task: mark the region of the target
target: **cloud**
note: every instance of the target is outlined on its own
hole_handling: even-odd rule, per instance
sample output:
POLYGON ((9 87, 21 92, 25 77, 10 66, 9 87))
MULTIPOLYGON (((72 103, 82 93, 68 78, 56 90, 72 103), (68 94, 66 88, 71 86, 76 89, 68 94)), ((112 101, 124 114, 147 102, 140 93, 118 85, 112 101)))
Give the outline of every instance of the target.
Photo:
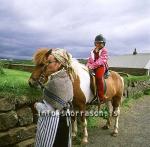
POLYGON ((110 54, 123 54, 132 52, 135 47, 140 52, 150 52, 150 44, 149 46, 150 38, 150 21, 149 17, 150 11, 150 1, 148 0, 143 1, 129 0, 110 0, 106 1, 102 0, 93 0, 95 1, 87 0, 83 1, 57 0, 54 1, 50 0, 34 0, 30 1, 24 0, 1 0, 0 11, 0 21, 1 19, 0 28, 0 56, 27 57, 31 57, 36 48, 43 47, 48 47, 52 48, 55 47, 66 48, 70 52, 76 57, 87 57, 90 51, 93 47, 93 41, 96 35, 100 33, 104 34, 107 40, 107 46, 110 54))

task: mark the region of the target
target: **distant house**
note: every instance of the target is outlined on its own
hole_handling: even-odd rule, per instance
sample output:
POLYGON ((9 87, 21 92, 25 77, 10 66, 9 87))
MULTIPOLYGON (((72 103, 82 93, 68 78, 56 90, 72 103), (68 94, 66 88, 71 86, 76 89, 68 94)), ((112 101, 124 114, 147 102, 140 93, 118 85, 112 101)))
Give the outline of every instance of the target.
POLYGON ((7 61, 7 59, 3 58, 0 59, 2 61, 7 61))
POLYGON ((110 69, 120 72, 124 72, 135 75, 150 75, 150 53, 137 53, 135 48, 133 54, 125 55, 115 56, 111 56, 109 59, 108 63, 110 67, 110 69))

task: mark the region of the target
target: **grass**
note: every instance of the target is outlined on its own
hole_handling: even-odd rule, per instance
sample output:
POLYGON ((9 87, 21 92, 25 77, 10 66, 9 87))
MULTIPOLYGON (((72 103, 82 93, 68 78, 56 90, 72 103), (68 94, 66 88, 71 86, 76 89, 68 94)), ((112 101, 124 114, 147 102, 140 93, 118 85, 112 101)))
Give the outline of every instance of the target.
POLYGON ((144 92, 145 95, 150 95, 150 88, 146 90, 144 92))
POLYGON ((88 117, 87 122, 88 120, 88 128, 97 128, 98 127, 100 123, 100 119, 102 118, 98 117, 88 117))
POLYGON ((132 97, 125 98, 125 99, 122 104, 123 107, 130 107, 130 104, 135 100, 143 96, 145 94, 142 92, 140 92, 136 94, 132 97))
POLYGON ((144 81, 145 79, 145 81, 150 79, 150 76, 138 76, 128 75, 128 77, 124 77, 125 82, 129 81, 128 82, 140 81, 144 81))
POLYGON ((0 74, 0 96, 3 97, 14 98, 12 97, 19 98, 20 96, 24 96, 29 97, 30 100, 33 100, 40 96, 41 96, 41 90, 33 89, 35 88, 30 88, 28 84, 28 80, 30 76, 30 73, 16 70, 8 69, 2 69, 4 70, 4 74, 0 74))

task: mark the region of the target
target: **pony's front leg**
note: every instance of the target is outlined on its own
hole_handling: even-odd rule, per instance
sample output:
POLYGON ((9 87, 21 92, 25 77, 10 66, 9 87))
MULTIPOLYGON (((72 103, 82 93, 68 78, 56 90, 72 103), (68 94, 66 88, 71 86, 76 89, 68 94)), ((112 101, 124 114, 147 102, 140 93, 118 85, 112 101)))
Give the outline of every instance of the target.
POLYGON ((120 109, 119 107, 116 107, 115 110, 114 110, 112 115, 115 119, 114 131, 112 132, 112 136, 116 137, 118 133, 119 123, 120 109))
POLYGON ((72 118, 72 137, 76 137, 77 133, 77 118, 75 114, 72 118))
POLYGON ((87 125, 87 121, 85 115, 85 113, 83 113, 82 115, 81 113, 81 118, 83 130, 83 137, 82 142, 83 144, 87 144, 88 142, 88 136, 87 125))

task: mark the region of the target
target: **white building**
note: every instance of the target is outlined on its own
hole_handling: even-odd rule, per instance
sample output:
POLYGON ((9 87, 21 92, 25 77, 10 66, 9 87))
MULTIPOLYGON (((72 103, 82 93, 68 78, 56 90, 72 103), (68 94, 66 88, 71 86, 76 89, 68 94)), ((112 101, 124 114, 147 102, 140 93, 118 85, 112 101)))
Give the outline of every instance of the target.
POLYGON ((111 56, 109 59, 108 63, 111 69, 114 70, 119 71, 126 72, 130 74, 135 73, 132 75, 150 75, 150 53, 138 53, 136 54, 123 55, 117 56, 111 56))

